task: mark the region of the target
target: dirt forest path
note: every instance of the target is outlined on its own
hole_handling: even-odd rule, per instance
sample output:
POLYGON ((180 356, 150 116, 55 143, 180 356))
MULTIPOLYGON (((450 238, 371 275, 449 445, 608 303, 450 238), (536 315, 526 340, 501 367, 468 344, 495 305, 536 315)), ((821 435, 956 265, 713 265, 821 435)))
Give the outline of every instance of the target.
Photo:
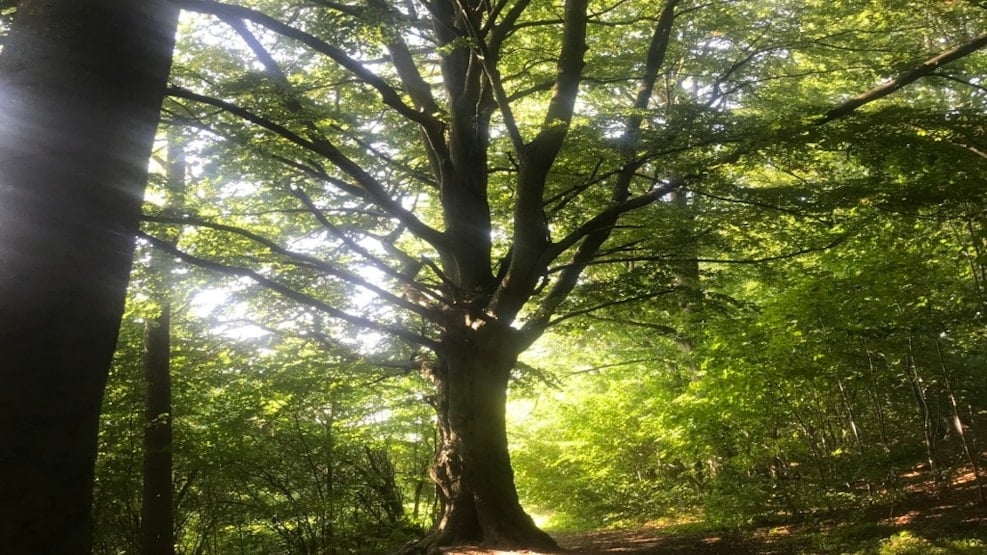
POLYGON ((652 528, 642 528, 633 530, 598 531, 585 533, 559 534, 556 539, 570 554, 610 554, 614 553, 629 554, 673 554, 724 555, 732 554, 743 555, 761 552, 741 538, 712 535, 690 534, 678 534, 670 535, 660 529, 652 528))
MULTIPOLYGON (((621 554, 660 554, 739 555, 770 553, 747 543, 745 539, 697 534, 669 534, 661 529, 645 527, 631 530, 610 530, 574 533, 559 533, 554 535, 566 555, 621 554)), ((447 552, 452 555, 543 555, 536 552, 524 551, 516 552, 494 551, 478 549, 459 549, 447 552)))
MULTIPOLYGON (((602 530, 583 532, 560 532, 553 535, 567 555, 621 554, 630 555, 667 554, 727 555, 822 555, 859 552, 863 546, 874 547, 876 543, 904 531, 934 539, 942 535, 957 535, 981 540, 980 546, 960 551, 945 549, 936 553, 987 553, 987 505, 979 501, 972 472, 967 470, 954 475, 948 488, 939 489, 918 471, 902 475, 903 498, 892 506, 874 507, 866 510, 830 514, 798 523, 767 525, 729 533, 706 531, 689 532, 659 527, 646 527, 622 530, 602 530), (852 545, 840 545, 849 537, 853 538, 852 545), (826 547, 818 545, 821 539, 826 547)), ((457 549, 446 552, 452 555, 543 555, 535 552, 511 552, 476 549, 457 549)), ((922 548, 907 553, 922 553, 922 548)))

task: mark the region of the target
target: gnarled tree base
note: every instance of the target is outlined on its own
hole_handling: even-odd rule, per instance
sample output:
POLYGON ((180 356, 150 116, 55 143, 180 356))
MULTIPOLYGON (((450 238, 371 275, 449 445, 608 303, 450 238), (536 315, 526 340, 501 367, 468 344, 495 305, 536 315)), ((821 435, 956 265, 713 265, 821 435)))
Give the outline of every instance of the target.
POLYGON ((432 531, 420 540, 404 547, 394 555, 434 555, 445 553, 451 548, 469 548, 492 549, 509 551, 526 550, 541 553, 560 553, 564 552, 550 536, 533 525, 528 530, 496 530, 479 538, 473 537, 470 533, 460 530, 449 529, 432 531))
MULTIPOLYGON (((538 528, 519 502, 509 455, 505 415, 507 387, 511 372, 521 348, 509 327, 490 323, 475 323, 460 330, 461 335, 450 333, 443 338, 443 348, 430 376, 436 387, 435 401, 439 439, 435 460, 431 472, 442 508, 440 517, 433 530, 422 540, 406 548, 403 553, 443 553, 445 548, 470 546, 506 550, 529 550, 546 553, 558 553, 559 547, 550 536, 538 528)), ((456 318, 446 328, 453 331, 455 323, 470 320, 456 318)))

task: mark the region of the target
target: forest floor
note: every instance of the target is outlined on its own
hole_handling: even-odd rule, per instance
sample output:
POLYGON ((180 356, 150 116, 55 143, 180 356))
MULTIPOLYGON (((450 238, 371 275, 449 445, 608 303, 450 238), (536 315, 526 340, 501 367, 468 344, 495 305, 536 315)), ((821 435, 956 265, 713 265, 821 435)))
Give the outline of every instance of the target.
MULTIPOLYGON (((860 511, 827 514, 791 523, 781 522, 726 531, 715 531, 700 523, 666 526, 650 526, 628 529, 552 533, 568 555, 610 554, 785 555, 789 554, 916 555, 960 555, 987 554, 987 506, 978 502, 977 488, 972 471, 960 471, 953 477, 948 488, 936 488, 925 473, 914 472, 903 475, 903 498, 892 506, 875 507, 860 511)), ((459 555, 518 554, 539 555, 533 552, 510 552, 475 549, 458 549, 447 553, 459 555)))

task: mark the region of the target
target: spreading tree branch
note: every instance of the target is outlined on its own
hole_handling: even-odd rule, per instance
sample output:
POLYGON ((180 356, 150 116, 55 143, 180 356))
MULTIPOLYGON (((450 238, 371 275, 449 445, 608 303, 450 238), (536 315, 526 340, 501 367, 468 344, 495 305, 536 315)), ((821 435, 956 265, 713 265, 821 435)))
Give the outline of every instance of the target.
POLYGON ((518 182, 513 217, 513 243, 509 265, 489 305, 489 310, 508 320, 513 319, 530 295, 545 264, 543 253, 549 242, 544 207, 544 193, 548 175, 556 160, 568 131, 573 114, 583 69, 586 43, 588 0, 566 0, 564 9, 563 40, 555 81, 544 120, 538 133, 530 143, 520 148, 518 182))
POLYGON ((643 118, 642 111, 648 107, 660 68, 664 65, 665 58, 670 41, 678 0, 666 0, 647 51, 645 69, 639 85, 632 112, 625 124, 623 155, 627 160, 614 181, 611 193, 611 206, 580 226, 560 242, 546 249, 544 264, 548 263, 576 243, 582 241, 573 256, 573 264, 567 268, 553 285, 533 315, 524 326, 524 333, 536 333, 547 325, 551 316, 576 286, 586 264, 594 259, 602 246, 609 238, 620 216, 627 212, 647 205, 682 186, 682 179, 674 176, 666 183, 639 197, 628 199, 630 184, 640 163, 635 159, 634 152, 638 145, 643 118))
POLYGON ((647 358, 632 359, 615 363, 604 364, 567 372, 564 376, 570 376, 595 372, 602 370, 623 366, 645 363, 651 363, 658 362, 662 359, 651 357, 647 358))
MULTIPOLYGON (((545 328, 554 326, 564 321, 575 317, 593 313, 600 310, 614 306, 634 303, 653 299, 665 295, 674 293, 677 288, 665 288, 660 290, 647 292, 639 295, 608 301, 573 311, 562 315, 543 325, 545 328)), ((529 330, 522 330, 526 332, 529 330)))
MULTIPOLYGON (((326 231, 345 244, 347 248, 361 256, 375 267, 389 276, 398 280, 406 287, 414 290, 418 293, 434 300, 441 301, 443 300, 428 288, 411 279, 400 271, 394 268, 370 252, 356 241, 348 236, 328 219, 322 211, 317 207, 312 199, 301 188, 293 187, 290 192, 301 202, 326 231)), ((403 260, 405 264, 413 263, 414 259, 399 249, 393 249, 403 260)))
POLYGON ((823 124, 851 114, 858 108, 866 104, 887 96, 921 78, 933 74, 938 68, 967 56, 987 46, 987 33, 984 33, 964 43, 926 60, 910 70, 906 71, 882 84, 856 96, 832 109, 816 121, 817 124, 823 124))
MULTIPOLYGON (((596 266, 612 264, 618 264, 623 265, 644 262, 685 262, 745 265, 753 265, 794 258, 808 254, 829 250, 841 245, 847 238, 847 234, 842 234, 824 245, 808 247, 770 256, 751 258, 722 258, 700 257, 652 256, 637 256, 615 257, 598 259, 583 263, 578 266, 596 266)), ((551 268, 549 273, 565 272, 577 264, 573 263, 551 268)))
MULTIPOLYGON (((419 111, 432 117, 434 121, 420 127, 425 140, 425 147, 435 176, 441 181, 441 176, 450 157, 449 151, 444 139, 445 125, 437 118, 440 110, 429 85, 422 77, 415 63, 410 50, 400 34, 392 31, 385 31, 388 51, 391 55, 391 60, 405 91, 419 111)), ((393 10, 382 0, 369 0, 368 5, 374 9, 393 16, 393 10)))
POLYGON ((421 362, 412 357, 405 359, 397 359, 385 357, 371 356, 362 353, 350 346, 328 335, 315 330, 288 331, 248 318, 224 320, 217 323, 228 327, 237 326, 253 326, 276 336, 288 338, 297 338, 315 343, 324 349, 330 351, 334 358, 349 363, 364 363, 373 367, 384 369, 392 369, 402 371, 398 373, 384 373, 388 377, 402 375, 420 366, 421 362))

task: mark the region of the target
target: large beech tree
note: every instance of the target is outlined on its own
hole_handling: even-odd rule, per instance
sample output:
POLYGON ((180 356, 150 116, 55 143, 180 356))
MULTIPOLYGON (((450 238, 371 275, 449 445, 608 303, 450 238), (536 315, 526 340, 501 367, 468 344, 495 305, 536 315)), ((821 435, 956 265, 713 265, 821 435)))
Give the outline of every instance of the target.
MULTIPOLYGON (((196 178, 186 210, 150 210, 145 239, 188 262, 251 280, 332 318, 335 341, 359 352, 375 346, 396 356, 381 363, 419 372, 434 384, 439 443, 432 472, 442 506, 435 528, 415 549, 477 543, 490 547, 552 549, 557 546, 522 509, 515 490, 505 427, 505 399, 519 356, 552 325, 612 304, 642 303, 675 287, 650 265, 666 256, 652 236, 666 230, 666 215, 707 185, 731 180, 731 167, 750 153, 781 143, 800 149, 819 139, 817 131, 985 46, 987 36, 955 31, 939 52, 917 32, 898 47, 863 44, 878 37, 850 2, 802 15, 802 2, 617 2, 506 0, 244 2, 238 5, 204 0, 179 0, 181 7, 199 14, 189 19, 190 32, 180 47, 166 114, 195 135, 196 178), (833 62, 836 42, 851 36, 862 62, 851 70, 833 62), (162 225, 185 228, 178 246, 161 239, 162 225), (764 109, 781 95, 789 102, 785 109, 764 109), (866 51, 881 48, 888 59, 867 58, 866 51), (875 75, 888 81, 872 89, 875 75)), ((308 316, 302 315, 283 329, 303 329, 308 316)))
POLYGON ((163 1, 56 0, 44 1, 22 0, 0 55, 0 443, 3 447, 0 462, 0 546, 7 553, 88 553, 90 548, 92 486, 98 421, 103 390, 122 312, 150 149, 168 76, 178 11, 163 1))

